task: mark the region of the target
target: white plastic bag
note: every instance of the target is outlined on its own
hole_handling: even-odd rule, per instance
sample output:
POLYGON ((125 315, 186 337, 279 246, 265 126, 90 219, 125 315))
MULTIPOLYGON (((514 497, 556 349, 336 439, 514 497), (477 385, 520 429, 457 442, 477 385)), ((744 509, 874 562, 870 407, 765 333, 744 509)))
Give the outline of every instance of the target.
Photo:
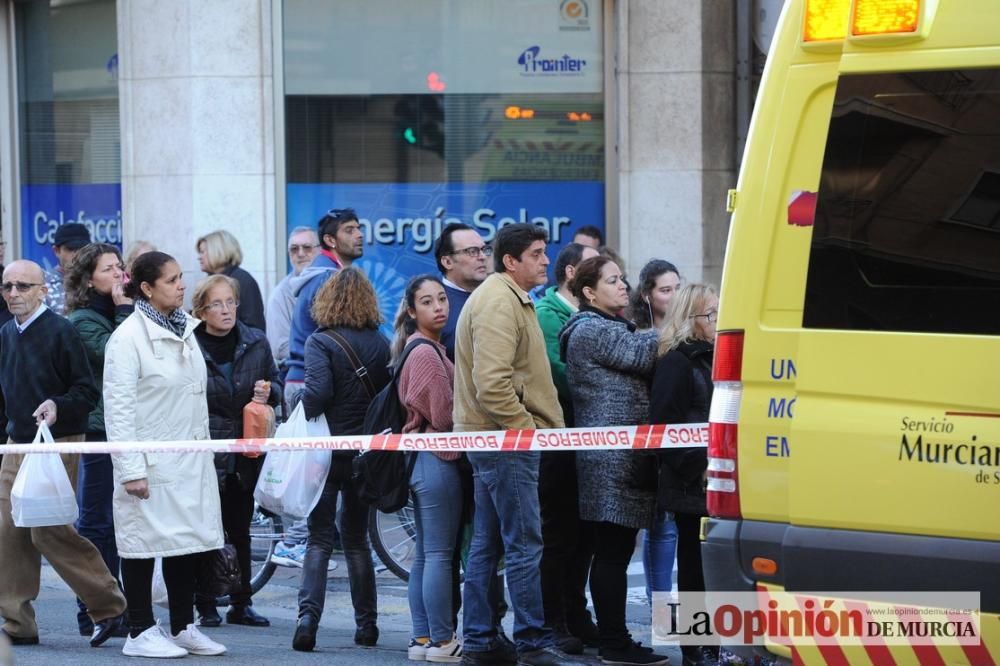
POLYGON ((163 608, 169 608, 169 604, 168 595, 165 582, 162 571, 162 562, 161 558, 156 558, 155 561, 152 582, 151 597, 154 604, 163 608))
MULTIPOLYGON (((328 450, 283 451, 269 452, 265 458, 254 494, 255 500, 264 508, 277 514, 301 519, 307 517, 320 499, 331 466, 332 452, 328 450)), ((286 422, 278 426, 275 437, 326 437, 330 435, 324 416, 311 420, 306 419, 303 406, 300 401, 286 422)))
MULTIPOLYGON (((59 453, 31 453, 25 455, 11 490, 11 512, 15 526, 24 528, 57 526, 73 524, 80 515, 74 491, 59 453)), ((42 442, 50 444, 55 442, 47 425, 44 421, 39 426, 32 444, 42 442)))

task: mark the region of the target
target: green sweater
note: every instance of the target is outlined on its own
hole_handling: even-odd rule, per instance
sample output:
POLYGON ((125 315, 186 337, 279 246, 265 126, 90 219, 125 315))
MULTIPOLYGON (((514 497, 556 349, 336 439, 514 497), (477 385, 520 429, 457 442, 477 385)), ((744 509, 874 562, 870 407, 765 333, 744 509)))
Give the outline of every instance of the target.
MULTIPOLYGON (((72 311, 67 317, 74 326, 83 342, 91 369, 99 392, 103 390, 103 378, 105 347, 113 332, 133 311, 131 306, 115 307, 115 319, 113 324, 108 318, 92 308, 83 308, 72 311)), ((89 415, 87 429, 88 433, 105 433, 103 401, 103 395, 89 415)))
POLYGON ((566 376, 566 367, 560 355, 559 334, 563 326, 575 312, 557 293, 557 287, 549 287, 542 298, 535 304, 536 312, 544 337, 552 374, 553 381, 556 387, 560 404, 563 410, 565 420, 568 427, 573 427, 573 418, 572 401, 566 376))

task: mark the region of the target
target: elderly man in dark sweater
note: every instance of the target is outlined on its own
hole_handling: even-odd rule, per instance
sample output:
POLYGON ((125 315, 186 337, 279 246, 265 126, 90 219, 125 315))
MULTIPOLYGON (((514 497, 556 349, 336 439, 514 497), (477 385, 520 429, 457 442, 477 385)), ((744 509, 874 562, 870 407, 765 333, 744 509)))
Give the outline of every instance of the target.
MULTIPOLYGON (((46 307, 43 302, 47 290, 42 268, 31 261, 14 261, 3 271, 2 294, 14 318, 0 327, 0 403, 7 420, 8 443, 31 443, 39 423, 46 421, 57 441, 83 441, 89 412, 95 407, 99 396, 82 342, 72 324, 46 307)), ((41 555, 46 559, 86 605, 95 624, 91 646, 101 645, 112 634, 126 605, 123 595, 96 548, 70 525, 21 529, 12 523, 10 493, 24 456, 7 454, 0 464, 0 611, 5 622, 0 630, 15 645, 38 644, 38 629, 31 604, 39 592, 41 555)), ((62 455, 71 482, 77 480, 77 455, 62 455)))

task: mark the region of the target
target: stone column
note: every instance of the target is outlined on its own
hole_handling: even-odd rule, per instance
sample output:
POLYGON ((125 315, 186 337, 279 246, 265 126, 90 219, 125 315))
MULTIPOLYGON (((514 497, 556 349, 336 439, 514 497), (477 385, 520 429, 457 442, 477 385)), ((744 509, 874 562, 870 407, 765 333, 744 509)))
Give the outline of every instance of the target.
POLYGON ((126 246, 137 239, 147 240, 176 257, 184 270, 189 294, 204 275, 197 266, 196 238, 216 229, 227 229, 239 239, 244 257, 242 266, 257 279, 266 299, 276 279, 275 225, 270 0, 118 0, 119 69, 122 157, 122 201, 126 246))
POLYGON ((635 286, 642 266, 651 258, 664 258, 676 264, 687 281, 707 280, 719 284, 728 225, 725 203, 727 188, 735 187, 734 10, 732 0, 621 0, 615 4, 618 52, 619 170, 619 223, 621 247, 628 260, 630 278, 635 286))

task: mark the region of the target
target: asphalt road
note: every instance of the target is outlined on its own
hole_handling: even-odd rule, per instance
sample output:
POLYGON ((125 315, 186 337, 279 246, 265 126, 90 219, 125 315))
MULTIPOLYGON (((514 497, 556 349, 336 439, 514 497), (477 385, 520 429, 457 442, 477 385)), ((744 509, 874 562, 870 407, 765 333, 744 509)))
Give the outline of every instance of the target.
MULTIPOLYGON (((406 653, 410 627, 405 584, 388 572, 379 573, 378 579, 380 640, 376 648, 360 648, 353 644, 354 623, 344 563, 340 555, 340 567, 331 575, 325 609, 315 651, 311 653, 293 652, 290 646, 296 620, 298 569, 280 569, 264 589, 255 596, 255 609, 272 620, 269 628, 234 627, 228 626, 203 630, 211 637, 227 646, 227 655, 222 657, 186 657, 184 663, 238 663, 242 666, 281 664, 408 664, 406 653)), ((137 662, 121 654, 124 639, 113 638, 100 648, 90 648, 86 638, 79 636, 76 624, 76 608, 72 593, 47 564, 43 569, 42 588, 35 606, 40 628, 40 645, 13 648, 15 664, 53 666, 137 662)), ((642 589, 643 581, 641 565, 636 557, 629 571, 630 588, 628 614, 630 628, 636 640, 650 644, 649 612, 642 589)), ((675 649, 660 649, 670 656, 672 664, 681 664, 680 651, 675 649)), ((163 609, 156 609, 157 616, 166 623, 168 613, 163 609)), ((587 661, 597 664, 596 651, 588 651, 587 661)), ((511 617, 509 613, 506 623, 509 635, 511 617)), ((5 666, 0 650, 0 666, 5 666)))

